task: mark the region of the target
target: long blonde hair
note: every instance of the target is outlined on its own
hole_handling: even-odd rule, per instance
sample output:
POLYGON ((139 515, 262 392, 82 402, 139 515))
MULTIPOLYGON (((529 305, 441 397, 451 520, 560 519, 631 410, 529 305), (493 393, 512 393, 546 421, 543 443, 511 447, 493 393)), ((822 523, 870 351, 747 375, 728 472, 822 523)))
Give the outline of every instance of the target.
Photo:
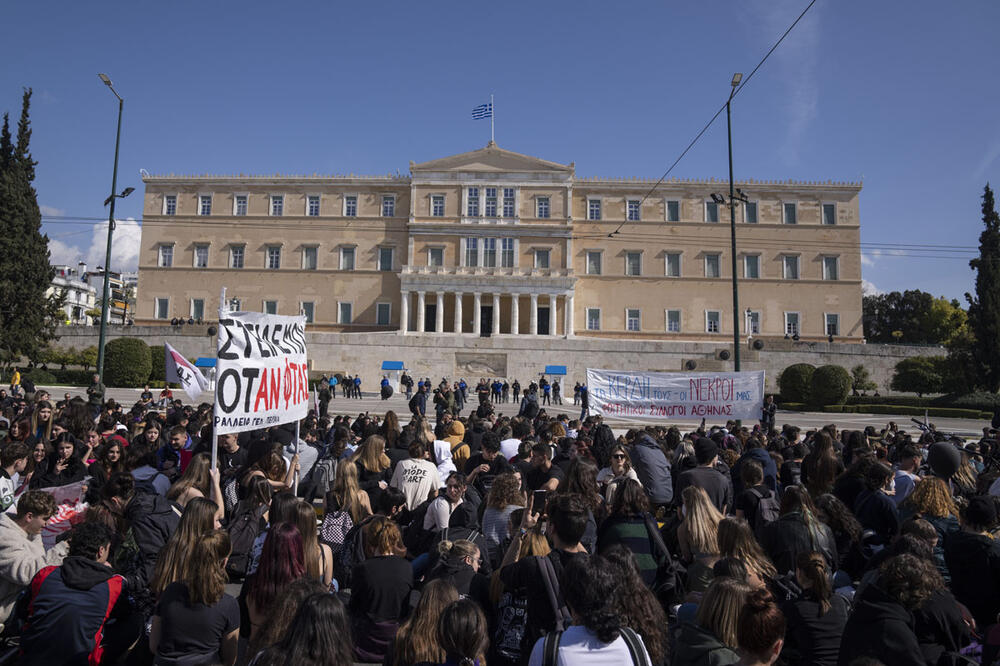
POLYGON ((327 511, 339 510, 348 512, 354 524, 360 523, 367 513, 359 500, 359 479, 357 465, 350 460, 344 459, 338 462, 335 473, 334 483, 327 497, 327 511))
POLYGON ((171 486, 166 495, 167 499, 176 500, 180 497, 190 488, 198 489, 206 499, 211 493, 211 477, 209 473, 211 462, 209 454, 205 453, 200 453, 193 456, 181 477, 171 486))
POLYGON ((730 577, 722 577, 713 579, 696 610, 696 619, 699 626, 710 632, 724 644, 734 650, 738 649, 737 628, 739 616, 748 595, 754 589, 748 584, 730 577))
POLYGON ((424 588, 414 611, 406 621, 400 626, 396 635, 392 662, 392 666, 402 666, 422 662, 441 663, 446 659, 446 655, 438 640, 437 633, 437 626, 440 615, 447 606, 459 598, 456 588, 445 579, 437 579, 428 583, 424 588))
POLYGON ((751 531, 749 524, 745 519, 733 517, 727 517, 720 522, 717 529, 717 538, 720 557, 732 557, 743 561, 752 572, 763 581, 776 576, 776 569, 759 544, 751 531))
POLYGON ((53 424, 56 418, 56 414, 52 404, 49 401, 43 400, 34 405, 31 416, 31 429, 29 435, 34 436, 36 435, 39 425, 44 425, 45 431, 42 438, 46 441, 51 441, 51 433, 53 424), (50 411, 50 415, 47 421, 43 422, 39 422, 39 412, 42 407, 47 407, 50 411))
POLYGON ((717 510, 704 489, 696 486, 689 486, 682 492, 684 516, 683 524, 687 533, 692 552, 703 554, 718 554, 719 550, 718 541, 718 527, 723 518, 722 514, 717 510))
POLYGON ((191 557, 191 565, 188 570, 188 575, 185 579, 188 590, 189 599, 192 604, 200 604, 211 606, 218 602, 224 594, 227 577, 224 564, 231 553, 231 541, 228 533, 223 530, 213 530, 203 535, 194 546, 191 557))
POLYGON ((303 500, 299 500, 295 505, 294 522, 299 531, 302 538, 306 570, 306 575, 319 579, 322 575, 322 559, 318 536, 316 512, 312 506, 303 500))
POLYGON ((170 537, 158 557, 150 589, 157 598, 171 582, 189 579, 193 562, 192 554, 195 547, 215 525, 216 504, 205 498, 194 498, 186 506, 175 531, 170 537))
POLYGON ((358 449, 351 458, 351 461, 362 466, 369 472, 380 473, 384 471, 390 467, 391 461, 385 453, 385 438, 379 435, 369 435, 362 443, 358 449))

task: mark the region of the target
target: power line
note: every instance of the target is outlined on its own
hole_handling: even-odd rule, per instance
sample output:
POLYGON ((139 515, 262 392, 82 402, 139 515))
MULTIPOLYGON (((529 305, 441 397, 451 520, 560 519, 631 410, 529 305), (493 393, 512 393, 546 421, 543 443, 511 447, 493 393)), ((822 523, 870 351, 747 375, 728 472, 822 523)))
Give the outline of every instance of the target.
MULTIPOLYGON (((724 102, 711 118, 646 194, 640 199, 640 204, 646 200, 665 179, 715 121, 726 107, 724 102)), ((814 4, 817 0, 812 0, 782 35, 732 94, 731 100, 748 84, 750 80, 814 4)), ((612 235, 616 235, 628 220, 622 222, 612 235)))

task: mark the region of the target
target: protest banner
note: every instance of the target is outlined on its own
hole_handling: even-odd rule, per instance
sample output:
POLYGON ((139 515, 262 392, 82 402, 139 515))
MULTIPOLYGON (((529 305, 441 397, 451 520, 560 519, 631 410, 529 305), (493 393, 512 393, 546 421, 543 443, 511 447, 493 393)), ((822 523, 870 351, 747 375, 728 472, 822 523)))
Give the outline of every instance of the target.
POLYGON ((178 382, 192 401, 197 400, 201 393, 208 389, 209 383, 199 369, 193 365, 182 355, 178 352, 168 343, 164 343, 165 361, 165 382, 178 382))
POLYGON ((764 394, 764 372, 715 373, 711 372, 697 373, 637 372, 587 368, 587 377, 590 414, 619 418, 659 420, 689 418, 698 420, 702 418, 760 420, 764 394))
POLYGON ((59 536, 77 524, 82 522, 88 506, 84 500, 88 482, 84 480, 63 486, 42 488, 40 490, 52 495, 57 505, 56 513, 52 517, 42 528, 41 536, 43 545, 46 550, 51 549, 57 542, 59 536))
POLYGON ((218 334, 216 396, 214 414, 215 434, 219 435, 257 429, 290 422, 297 422, 307 415, 310 402, 304 316, 284 316, 250 312, 230 312, 220 317, 218 334))

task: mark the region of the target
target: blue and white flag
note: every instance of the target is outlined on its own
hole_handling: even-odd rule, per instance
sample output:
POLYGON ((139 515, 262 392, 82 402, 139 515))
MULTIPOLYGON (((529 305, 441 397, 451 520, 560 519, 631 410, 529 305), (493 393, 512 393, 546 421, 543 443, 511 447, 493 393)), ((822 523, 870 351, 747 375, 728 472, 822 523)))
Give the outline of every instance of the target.
POLYGON ((491 118, 493 117, 493 107, 492 102, 477 106, 472 111, 472 118, 476 120, 491 118))

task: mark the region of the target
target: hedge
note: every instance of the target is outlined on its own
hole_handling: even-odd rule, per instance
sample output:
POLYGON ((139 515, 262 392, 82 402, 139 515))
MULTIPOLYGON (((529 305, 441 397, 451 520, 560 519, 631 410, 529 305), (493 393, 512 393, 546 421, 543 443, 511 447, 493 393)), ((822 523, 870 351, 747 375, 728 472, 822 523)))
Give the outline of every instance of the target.
POLYGON ((156 381, 165 382, 165 347, 161 345, 150 346, 151 366, 151 371, 148 378, 149 382, 156 381))
POLYGON ((105 349, 103 380, 105 385, 113 387, 132 388, 142 387, 148 380, 151 369, 151 361, 149 348, 145 342, 138 338, 125 337, 112 340, 106 344, 105 349))
POLYGON ((833 413, 872 414, 883 414, 921 417, 926 413, 929 417, 950 418, 988 419, 992 418, 992 413, 971 409, 948 408, 940 407, 926 407, 895 405, 827 405, 822 408, 823 412, 833 413))
POLYGON ((921 397, 906 395, 893 395, 891 396, 848 396, 844 403, 848 405, 890 405, 913 406, 949 406, 936 403, 940 398, 921 397))
POLYGON ((844 368, 837 365, 825 365, 816 369, 810 380, 810 402, 815 405, 834 404, 842 404, 850 391, 852 383, 851 374, 844 368))
POLYGON ((57 383, 57 380, 54 374, 50 371, 36 367, 34 368, 26 369, 21 372, 22 381, 25 379, 30 379, 36 386, 41 385, 52 385, 57 383))
POLYGON ((803 363, 790 365, 782 371, 778 378, 778 384, 782 395, 807 404, 810 400, 810 384, 812 376, 816 369, 813 365, 803 363))
POLYGON ((783 410, 790 411, 807 411, 807 407, 806 403, 798 402, 785 402, 783 403, 779 403, 779 408, 783 410))

